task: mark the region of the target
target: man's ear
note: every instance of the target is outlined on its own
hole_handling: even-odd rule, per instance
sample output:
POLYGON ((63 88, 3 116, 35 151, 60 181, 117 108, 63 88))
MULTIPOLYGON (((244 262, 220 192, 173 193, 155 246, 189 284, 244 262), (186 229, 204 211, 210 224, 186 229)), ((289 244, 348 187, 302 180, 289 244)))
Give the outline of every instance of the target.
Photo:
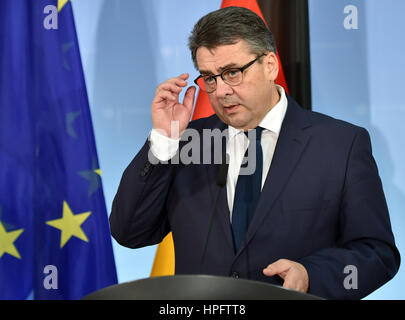
POLYGON ((278 75, 279 71, 279 67, 278 58, 274 52, 269 52, 264 58, 263 62, 265 65, 265 70, 269 80, 271 81, 275 81, 278 75))

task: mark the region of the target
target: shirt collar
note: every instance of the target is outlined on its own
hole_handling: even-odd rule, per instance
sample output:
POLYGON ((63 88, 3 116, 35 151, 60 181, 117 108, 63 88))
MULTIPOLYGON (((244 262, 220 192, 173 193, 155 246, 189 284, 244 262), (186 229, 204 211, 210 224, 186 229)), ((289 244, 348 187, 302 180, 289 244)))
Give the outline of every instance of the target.
MULTIPOLYGON (((287 108, 288 103, 284 89, 280 85, 275 85, 280 95, 280 99, 276 105, 266 114, 260 123, 259 126, 274 133, 278 136, 280 132, 282 124, 287 108)), ((231 139, 238 134, 243 132, 243 130, 237 129, 229 125, 229 138, 231 139)))

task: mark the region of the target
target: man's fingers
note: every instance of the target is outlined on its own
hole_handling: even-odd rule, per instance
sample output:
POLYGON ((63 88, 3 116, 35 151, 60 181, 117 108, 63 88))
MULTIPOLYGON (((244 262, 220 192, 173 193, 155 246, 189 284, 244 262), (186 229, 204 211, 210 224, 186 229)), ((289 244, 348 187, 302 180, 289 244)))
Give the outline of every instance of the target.
POLYGON ((307 271, 303 265, 299 263, 290 260, 284 259, 280 259, 267 267, 262 272, 267 276, 271 276, 278 275, 284 280, 283 287, 294 290, 304 292, 308 292, 309 283, 309 279, 307 271))
POLYGON ((187 79, 189 78, 189 74, 185 73, 165 81, 158 86, 151 106, 152 124, 155 129, 161 129, 165 132, 174 136, 171 136, 177 138, 176 133, 171 133, 171 125, 172 121, 178 121, 180 132, 184 130, 189 122, 194 100, 194 94, 196 89, 189 88, 185 93, 183 101, 184 105, 179 102, 179 97, 182 91, 187 85, 187 79))
POLYGON ((271 276, 278 275, 284 279, 287 273, 291 266, 291 262, 288 260, 284 259, 280 259, 273 263, 268 266, 263 271, 263 273, 267 276, 271 276))
POLYGON ((179 86, 184 87, 187 85, 187 81, 186 80, 188 79, 189 75, 188 73, 185 73, 177 77, 172 78, 166 81, 166 82, 175 84, 179 86))
POLYGON ((176 102, 178 101, 178 96, 169 91, 162 91, 156 96, 155 100, 156 102, 160 102, 164 100, 176 102))
POLYGON ((179 78, 185 80, 187 80, 189 76, 189 74, 188 73, 184 73, 180 75, 179 78))
POLYGON ((273 276, 277 274, 277 271, 274 269, 269 265, 269 266, 264 269, 263 272, 266 276, 273 276))
POLYGON ((156 93, 158 93, 163 90, 168 90, 174 93, 175 93, 179 94, 182 90, 188 84, 185 80, 190 76, 186 73, 181 75, 180 76, 169 79, 162 83, 157 87, 156 93))
POLYGON ((281 271, 283 272, 277 271, 277 270, 270 267, 268 267, 262 271, 267 276, 273 276, 277 275, 281 277, 284 280, 287 274, 287 271, 281 271))
POLYGON ((176 84, 168 82, 165 82, 158 86, 156 93, 158 94, 161 92, 165 91, 169 91, 173 93, 178 94, 182 91, 182 87, 176 85, 176 84))
POLYGON ((196 88, 193 86, 191 87, 189 87, 186 92, 184 97, 183 104, 187 109, 191 110, 193 106, 195 97, 196 88))
POLYGON ((288 274, 284 279, 283 287, 286 288, 296 290, 298 290, 299 284, 298 286, 297 280, 298 280, 295 273, 292 272, 288 274))
POLYGON ((294 272, 290 272, 284 279, 283 287, 285 288, 303 292, 307 292, 308 284, 305 280, 300 273, 294 272))

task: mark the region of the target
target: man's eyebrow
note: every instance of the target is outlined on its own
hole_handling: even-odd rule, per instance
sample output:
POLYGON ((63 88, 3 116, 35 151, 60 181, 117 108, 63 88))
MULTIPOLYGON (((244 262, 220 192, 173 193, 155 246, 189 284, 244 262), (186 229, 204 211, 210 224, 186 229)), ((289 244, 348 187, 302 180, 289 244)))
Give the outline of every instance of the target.
MULTIPOLYGON (((238 66, 236 63, 230 63, 224 66, 219 68, 218 71, 220 73, 221 73, 225 70, 232 68, 234 68, 238 66)), ((215 74, 210 71, 204 70, 200 70, 200 74, 205 75, 213 75, 215 74)))

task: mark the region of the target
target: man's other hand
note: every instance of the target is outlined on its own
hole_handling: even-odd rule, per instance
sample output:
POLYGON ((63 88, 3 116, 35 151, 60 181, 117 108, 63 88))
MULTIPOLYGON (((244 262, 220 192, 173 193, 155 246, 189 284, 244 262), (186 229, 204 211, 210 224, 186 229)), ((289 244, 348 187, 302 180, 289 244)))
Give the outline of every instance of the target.
POLYGON ((273 276, 278 275, 284 280, 283 287, 306 293, 309 287, 309 277, 307 271, 303 265, 299 263, 289 260, 285 259, 281 259, 267 266, 263 271, 264 275, 269 276, 273 276))

